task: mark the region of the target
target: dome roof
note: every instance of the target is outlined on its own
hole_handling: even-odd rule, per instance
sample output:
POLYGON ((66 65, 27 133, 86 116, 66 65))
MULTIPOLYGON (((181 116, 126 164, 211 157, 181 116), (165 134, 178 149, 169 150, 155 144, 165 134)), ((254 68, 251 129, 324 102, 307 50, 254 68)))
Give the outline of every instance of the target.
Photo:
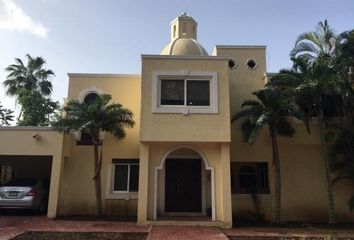
POLYGON ((161 55, 180 55, 199 56, 208 56, 207 52, 195 39, 191 38, 178 38, 176 39, 170 43, 162 50, 161 55))

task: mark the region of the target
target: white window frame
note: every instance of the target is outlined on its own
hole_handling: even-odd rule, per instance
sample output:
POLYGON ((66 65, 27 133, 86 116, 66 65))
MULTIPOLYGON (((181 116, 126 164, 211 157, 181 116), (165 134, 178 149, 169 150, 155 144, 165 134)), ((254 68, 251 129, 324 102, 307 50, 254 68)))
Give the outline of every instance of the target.
POLYGON ((205 113, 216 114, 218 113, 218 83, 217 72, 203 72, 183 70, 184 71, 169 72, 163 71, 153 72, 152 81, 152 113, 180 113, 186 115, 192 113, 201 114, 205 113), (161 105, 161 80, 180 80, 185 82, 184 87, 184 105, 161 105), (187 85, 186 82, 189 81, 206 81, 206 80, 210 82, 210 96, 209 98, 210 102, 210 106, 191 106, 187 105, 187 88, 186 90, 187 85))
POLYGON ((129 191, 130 177, 130 167, 131 165, 135 165, 139 166, 139 163, 113 163, 108 166, 107 180, 107 190, 106 199, 122 199, 127 200, 134 199, 138 199, 138 191, 129 191), (116 191, 114 190, 115 170, 117 165, 128 165, 127 186, 127 187, 126 191, 116 191))

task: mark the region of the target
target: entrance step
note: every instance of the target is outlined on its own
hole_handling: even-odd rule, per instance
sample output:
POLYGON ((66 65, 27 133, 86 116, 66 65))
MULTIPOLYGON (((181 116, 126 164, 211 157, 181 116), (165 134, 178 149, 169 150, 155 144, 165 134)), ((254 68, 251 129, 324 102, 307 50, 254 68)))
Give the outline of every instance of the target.
POLYGON ((155 221, 148 221, 147 223, 152 226, 191 226, 210 227, 214 227, 227 228, 223 222, 215 221, 191 221, 185 220, 187 221, 175 220, 159 220, 155 221))
POLYGON ((147 240, 182 240, 228 240, 228 238, 219 228, 215 227, 203 227, 181 226, 153 226, 148 236, 147 240))

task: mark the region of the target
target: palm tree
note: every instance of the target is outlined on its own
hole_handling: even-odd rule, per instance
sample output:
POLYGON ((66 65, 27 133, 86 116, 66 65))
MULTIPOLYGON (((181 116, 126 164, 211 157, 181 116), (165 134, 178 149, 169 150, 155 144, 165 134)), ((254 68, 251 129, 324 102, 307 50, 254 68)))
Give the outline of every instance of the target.
POLYGON ((327 61, 319 57, 316 62, 308 62, 308 60, 304 58, 293 58, 293 68, 289 70, 283 70, 277 75, 270 80, 270 84, 280 87, 288 89, 291 96, 292 94, 298 107, 302 113, 301 118, 304 122, 309 133, 310 133, 309 123, 313 117, 317 117, 320 136, 320 142, 322 150, 325 170, 325 178, 327 194, 329 218, 328 221, 331 224, 335 223, 335 217, 333 195, 331 180, 330 165, 328 156, 329 152, 329 147, 326 138, 327 129, 329 118, 323 115, 324 101, 323 94, 337 94, 337 83, 336 74, 333 68, 329 66, 327 61))
POLYGON ((13 111, 9 109, 3 108, 3 107, 0 103, 0 126, 5 125, 9 125, 12 120, 13 122, 13 111))
POLYGON ((277 138, 278 135, 289 137, 293 136, 294 130, 285 117, 290 115, 295 111, 294 107, 293 100, 284 96, 280 90, 270 86, 264 89, 256 91, 252 93, 259 100, 246 100, 242 103, 241 110, 232 118, 232 122, 241 118, 245 121, 241 124, 241 128, 243 135, 243 141, 247 142, 251 144, 254 143, 261 129, 268 125, 269 132, 272 143, 274 173, 274 192, 275 198, 274 219, 276 224, 281 224, 281 172, 278 143, 277 138))
MULTIPOLYGON (((6 94, 10 96, 16 96, 17 100, 21 96, 23 92, 36 91, 40 93, 44 96, 48 96, 52 93, 53 87, 50 78, 55 75, 52 70, 43 68, 46 62, 42 57, 38 57, 34 58, 27 54, 26 53, 27 61, 26 66, 20 58, 15 58, 15 64, 12 64, 5 68, 5 71, 9 72, 6 79, 3 83, 6 89, 6 94)), ((18 119, 19 122, 22 114, 22 109, 21 107, 18 119)))
POLYGON ((55 75, 52 70, 43 68, 46 62, 42 57, 38 57, 34 58, 27 54, 26 53, 27 61, 26 66, 21 59, 15 58, 16 63, 8 66, 5 70, 9 73, 6 80, 3 83, 7 89, 6 94, 13 96, 18 95, 20 90, 34 90, 40 92, 43 96, 48 96, 51 94, 53 87, 50 78, 55 75))
POLYGON ((302 58, 311 63, 315 62, 319 58, 324 58, 331 57, 335 52, 337 43, 338 43, 336 34, 334 32, 330 27, 327 20, 318 23, 316 31, 303 33, 304 34, 299 35, 295 43, 295 47, 292 50, 290 54, 291 58, 302 58))
MULTIPOLYGON (((346 127, 337 126, 340 132, 335 141, 332 147, 330 153, 330 157, 331 169, 337 176, 333 179, 333 183, 340 180, 352 180, 354 184, 354 123, 352 122, 348 128, 346 127)), ((354 211, 354 193, 350 199, 349 198, 348 204, 351 211, 354 211)))
POLYGON ((76 132, 88 134, 92 139, 94 151, 94 175, 93 179, 95 182, 96 212, 98 216, 102 215, 101 196, 101 178, 100 174, 102 158, 102 148, 103 144, 102 133, 110 133, 119 139, 125 137, 125 127, 134 127, 133 114, 130 110, 123 108, 122 104, 115 103, 109 104, 111 97, 110 95, 102 95, 95 100, 92 104, 81 103, 76 100, 70 100, 62 110, 61 114, 58 115, 56 121, 51 124, 60 131, 68 133, 75 131, 76 132))
MULTIPOLYGON (((340 124, 335 125, 337 132, 336 137, 330 151, 331 169, 336 175, 333 183, 339 180, 345 179, 354 181, 354 87, 353 80, 354 56, 354 29, 340 34, 341 39, 341 43, 338 47, 338 54, 336 57, 334 67, 338 77, 338 86, 342 94, 343 102, 343 113, 344 118, 341 118, 340 124)), ((350 210, 354 211, 354 193, 348 203, 350 210)))

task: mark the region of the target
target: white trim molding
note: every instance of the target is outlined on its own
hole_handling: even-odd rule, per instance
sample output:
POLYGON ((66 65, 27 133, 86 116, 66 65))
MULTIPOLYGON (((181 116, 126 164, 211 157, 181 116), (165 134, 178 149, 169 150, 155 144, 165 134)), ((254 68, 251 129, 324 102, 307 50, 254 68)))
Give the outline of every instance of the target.
POLYGON ((78 101, 81 103, 83 103, 84 100, 87 95, 91 93, 95 93, 99 95, 103 95, 104 93, 103 91, 99 89, 95 86, 91 86, 91 87, 85 89, 80 92, 78 97, 78 101))
POLYGON ((127 192, 129 191, 123 192, 116 192, 113 190, 114 180, 114 174, 115 168, 113 167, 117 164, 111 163, 113 164, 109 164, 107 170, 107 174, 106 193, 106 199, 128 200, 138 199, 138 192, 127 192))
POLYGON ((219 110, 218 109, 218 76, 217 72, 192 71, 188 70, 183 70, 179 71, 157 71, 153 72, 152 77, 152 113, 179 113, 185 115, 192 113, 199 114, 203 114, 207 113, 212 114, 217 114, 219 110), (161 79, 178 79, 190 81, 206 80, 210 81, 210 106, 189 106, 185 104, 172 106, 173 105, 166 106, 160 104, 161 94, 161 79))
MULTIPOLYGON (((157 220, 158 202, 158 172, 162 173, 163 172, 166 160, 170 155, 170 154, 176 150, 184 148, 190 149, 196 152, 201 158, 204 164, 205 169, 206 171, 210 171, 211 175, 211 199, 212 217, 212 221, 216 221, 216 217, 215 210, 216 212, 215 196, 215 174, 214 167, 210 166, 205 155, 198 149, 192 146, 183 144, 184 145, 179 145, 172 148, 164 154, 158 167, 155 167, 154 176, 154 187, 153 216, 153 220, 157 220)), ((205 203, 202 202, 202 207, 205 207, 205 203)), ((205 190, 202 189, 202 195, 205 190)))

